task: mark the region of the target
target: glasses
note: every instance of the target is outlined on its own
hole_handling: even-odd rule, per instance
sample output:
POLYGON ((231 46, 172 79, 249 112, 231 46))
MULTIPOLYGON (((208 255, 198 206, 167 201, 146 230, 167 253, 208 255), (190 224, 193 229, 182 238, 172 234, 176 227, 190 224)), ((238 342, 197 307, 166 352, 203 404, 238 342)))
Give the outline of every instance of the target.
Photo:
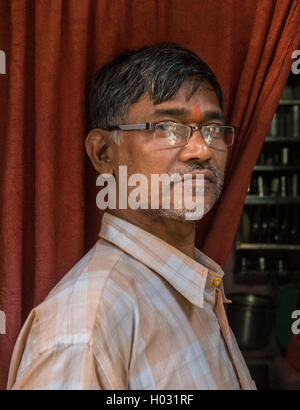
POLYGON ((155 123, 133 124, 120 125, 112 127, 105 128, 110 131, 117 130, 129 131, 134 130, 152 130, 155 144, 165 146, 177 147, 186 145, 194 132, 199 130, 206 144, 212 148, 218 150, 226 150, 227 147, 232 145, 235 137, 236 127, 232 126, 222 125, 192 126, 173 122, 153 122, 155 123))

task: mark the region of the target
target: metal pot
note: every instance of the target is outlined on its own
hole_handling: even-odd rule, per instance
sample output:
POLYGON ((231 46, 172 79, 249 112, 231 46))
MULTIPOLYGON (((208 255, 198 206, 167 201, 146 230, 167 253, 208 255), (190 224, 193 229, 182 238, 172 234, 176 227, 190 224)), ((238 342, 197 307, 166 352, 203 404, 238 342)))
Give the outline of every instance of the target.
POLYGON ((268 344, 275 317, 275 308, 274 301, 271 297, 252 294, 247 294, 238 293, 229 295, 228 298, 232 300, 232 303, 227 305, 227 313, 230 326, 237 340, 239 347, 244 348, 256 349, 264 347, 268 344))

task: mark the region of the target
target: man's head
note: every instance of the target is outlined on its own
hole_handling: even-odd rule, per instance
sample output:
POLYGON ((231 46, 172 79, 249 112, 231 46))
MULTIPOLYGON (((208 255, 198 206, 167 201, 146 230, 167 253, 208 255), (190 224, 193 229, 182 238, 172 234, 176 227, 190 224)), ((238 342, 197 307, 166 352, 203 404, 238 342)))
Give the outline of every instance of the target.
MULTIPOLYGON (((219 196, 222 186, 227 155, 226 143, 220 145, 213 135, 220 135, 220 126, 226 125, 223 113, 223 99, 221 89, 215 76, 207 64, 191 51, 172 43, 164 43, 136 50, 124 52, 105 65, 98 71, 93 79, 90 96, 90 109, 93 129, 87 137, 86 145, 88 154, 99 173, 113 173, 119 183, 119 166, 126 165, 128 177, 134 174, 145 175, 149 184, 148 193, 150 197, 151 175, 156 174, 178 175, 193 174, 204 170, 205 182, 205 212, 209 211, 219 196), (118 126, 127 124, 147 124, 148 129, 135 129, 125 130, 118 126), (195 127, 189 132, 188 127, 183 127, 175 124, 195 127), (166 134, 166 138, 160 138, 162 134, 161 129, 166 134), (203 126, 207 128, 196 129, 203 126)), ((174 219, 185 220, 185 209, 163 209, 142 210, 143 213, 153 217, 162 216, 174 219)))

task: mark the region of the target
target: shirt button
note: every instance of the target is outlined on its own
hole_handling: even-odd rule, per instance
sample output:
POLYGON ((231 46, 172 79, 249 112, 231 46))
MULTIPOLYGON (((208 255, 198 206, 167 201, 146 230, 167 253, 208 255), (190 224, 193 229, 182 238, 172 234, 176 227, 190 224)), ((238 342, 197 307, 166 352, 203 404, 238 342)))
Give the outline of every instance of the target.
POLYGON ((215 286, 219 286, 220 285, 222 281, 220 277, 216 277, 213 281, 213 285, 215 286))

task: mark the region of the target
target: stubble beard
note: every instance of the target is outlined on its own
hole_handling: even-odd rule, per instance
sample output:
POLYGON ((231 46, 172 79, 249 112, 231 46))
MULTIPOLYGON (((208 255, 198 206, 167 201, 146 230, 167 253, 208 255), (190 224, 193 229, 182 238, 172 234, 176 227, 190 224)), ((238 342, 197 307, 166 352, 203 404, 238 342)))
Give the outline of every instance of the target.
POLYGON ((208 205, 204 207, 204 209, 197 212, 197 210, 188 210, 184 208, 180 209, 166 209, 162 208, 156 209, 141 209, 141 212, 145 215, 154 220, 156 219, 163 218, 171 219, 182 222, 196 222, 202 219, 204 215, 208 213, 212 208, 219 198, 222 190, 223 181, 219 173, 215 173, 216 177, 216 181, 215 188, 213 195, 208 205))

